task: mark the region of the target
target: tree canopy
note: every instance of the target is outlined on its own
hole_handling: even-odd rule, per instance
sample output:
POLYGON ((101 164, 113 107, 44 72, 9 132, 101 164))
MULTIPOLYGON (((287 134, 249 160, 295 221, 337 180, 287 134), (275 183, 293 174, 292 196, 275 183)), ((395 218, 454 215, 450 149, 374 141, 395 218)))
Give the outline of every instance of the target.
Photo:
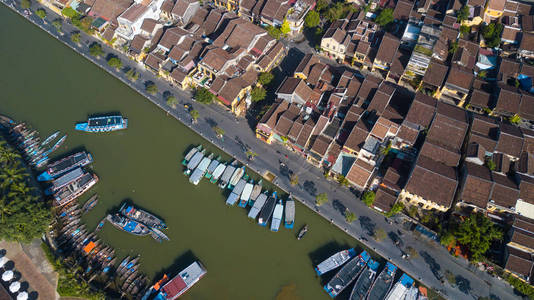
POLYGON ((166 99, 167 106, 168 105, 172 107, 175 108, 178 103, 178 101, 175 96, 171 95, 169 95, 166 99))
POLYGON ((113 67, 118 69, 122 67, 122 62, 119 58, 114 56, 115 57, 111 57, 107 62, 109 66, 113 67))
POLYGON ((370 190, 366 190, 362 195, 362 200, 366 205, 370 207, 374 202, 375 198, 375 192, 374 192, 370 190))
POLYGON ((196 110, 191 110, 190 112, 191 118, 195 121, 197 120, 199 116, 199 112, 196 110))
POLYGON ((272 73, 268 72, 261 72, 258 78, 258 82, 262 85, 264 86, 269 84, 274 79, 274 75, 272 73))
POLYGON ((21 8, 26 9, 28 9, 31 5, 31 1, 29 0, 21 0, 21 8))
POLYGON ((287 35, 291 30, 290 26, 287 20, 284 20, 283 24, 282 24, 280 29, 282 33, 282 34, 287 35))
POLYGON ((47 229, 51 219, 51 213, 42 200, 30 185, 30 175, 29 170, 24 167, 21 161, 19 154, 8 145, 4 140, 0 138, 0 240, 16 241, 21 242, 28 242, 35 238, 40 237, 47 229))
POLYGON ((469 7, 466 5, 464 5, 461 9, 457 11, 457 21, 461 23, 461 22, 466 20, 468 19, 470 14, 469 11, 469 7))
POLYGON ((280 39, 282 35, 282 31, 278 28, 274 26, 269 25, 266 29, 267 29, 268 34, 272 37, 276 39, 280 39))
POLYGON ((52 23, 52 24, 56 29, 57 31, 61 33, 62 31, 62 23, 61 19, 55 19, 52 23))
POLYGON ((71 19, 75 17, 79 16, 78 12, 76 12, 73 8, 69 7, 65 7, 61 12, 62 15, 66 17, 71 19))
POLYGON ((345 219, 347 223, 351 223, 355 221, 357 219, 356 215, 347 208, 345 211, 345 219))
POLYGON ((79 43, 80 41, 80 37, 81 37, 80 33, 76 32, 74 33, 72 33, 70 37, 71 41, 75 43, 79 43))
POLYGON ((318 26, 320 22, 320 16, 318 12, 314 10, 310 10, 306 16, 305 19, 305 27, 312 28, 318 26))
POLYGON ((390 24, 394 20, 393 13, 393 9, 389 8, 385 8, 387 9, 384 9, 380 12, 375 21, 376 21, 376 23, 383 27, 385 27, 390 24))
POLYGON ((195 100, 201 103, 206 104, 210 104, 212 103, 214 99, 214 95, 208 90, 206 88, 200 87, 201 88, 197 88, 194 95, 195 100))
POLYGON ((98 57, 104 54, 104 50, 103 52, 101 45, 98 43, 93 43, 89 48, 89 53, 93 56, 98 57))
POLYGON ((251 98, 252 102, 258 102, 266 98, 266 91, 264 88, 260 87, 254 87, 251 91, 251 98))
POLYGON ((42 19, 44 19, 47 15, 46 11, 42 8, 39 8, 38 10, 37 8, 36 15, 42 19))
POLYGON ((453 233, 457 241, 468 248, 472 260, 476 261, 480 260, 490 247, 492 241, 502 238, 502 232, 491 222, 489 218, 480 213, 474 213, 461 222, 459 224, 457 228, 453 233))
POLYGON ((155 83, 151 82, 147 82, 145 86, 145 90, 149 93, 154 95, 155 94, 158 92, 158 89, 155 83))
POLYGON ((131 68, 130 67, 126 73, 127 78, 131 81, 134 82, 139 78, 139 74, 135 69, 131 68))
POLYGON ((490 24, 483 26, 482 27, 481 32, 485 42, 486 46, 492 48, 497 47, 500 45, 501 41, 501 35, 503 31, 504 27, 502 24, 498 23, 490 23, 490 24))
POLYGON ((320 206, 328 202, 328 198, 327 194, 323 192, 323 193, 318 194, 316 197, 316 205, 319 206, 320 206))

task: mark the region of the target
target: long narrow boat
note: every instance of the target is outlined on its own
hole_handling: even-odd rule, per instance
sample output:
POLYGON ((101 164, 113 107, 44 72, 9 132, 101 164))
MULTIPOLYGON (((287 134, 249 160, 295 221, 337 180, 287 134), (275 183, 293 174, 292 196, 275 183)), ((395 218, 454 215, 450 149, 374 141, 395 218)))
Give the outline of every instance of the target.
POLYGON ((191 174, 192 170, 194 170, 199 164, 204 157, 205 150, 202 150, 202 151, 195 153, 191 159, 187 164, 186 167, 186 171, 183 173, 187 175, 191 174))
POLYGON ((43 147, 41 146, 46 146, 48 144, 57 137, 60 133, 60 131, 57 131, 55 132, 48 137, 42 142, 40 146, 43 147))
POLYGON ((119 211, 123 215, 130 219, 135 221, 140 222, 149 227, 159 229, 165 229, 168 227, 163 220, 149 213, 144 210, 137 208, 132 205, 128 205, 127 203, 123 203, 119 211))
POLYGON ((204 176, 205 176, 205 178, 209 179, 212 177, 213 173, 216 169, 220 163, 219 160, 220 160, 220 156, 219 155, 216 159, 212 160, 208 167, 204 176))
POLYGON ((197 153, 197 152, 202 150, 202 145, 198 145, 200 146, 194 147, 187 153, 182 161, 182 165, 186 166, 189 161, 193 156, 193 155, 197 153))
POLYGON ((68 156, 64 158, 54 162, 48 166, 46 170, 37 177, 38 181, 48 181, 53 179, 69 171, 78 167, 82 167, 87 165, 93 162, 93 159, 90 153, 83 151, 68 156))
POLYGON ((259 215, 258 222, 260 226, 267 226, 267 224, 272 215, 275 208, 277 198, 275 197, 277 196, 276 192, 273 192, 272 196, 268 198, 266 202, 262 208, 259 215))
POLYGON ((250 196, 254 187, 252 182, 248 182, 250 183, 246 183, 242 193, 239 201, 238 206, 241 207, 245 208, 250 199, 250 196))
POLYGON ((150 234, 150 229, 146 225, 127 218, 118 214, 113 215, 108 215, 107 220, 117 228, 134 235, 142 236, 150 234))
POLYGON ((172 300, 176 299, 182 295, 200 280, 207 272, 203 265, 198 261, 193 263, 183 270, 176 276, 163 285, 159 291, 159 293, 156 297, 156 299, 168 300, 172 300))
POLYGON ((98 196, 99 195, 95 194, 85 203, 82 209, 82 214, 84 214, 86 213, 95 207, 98 203, 98 196))
POLYGON ((297 236, 297 240, 301 240, 307 232, 308 230, 308 226, 306 223, 301 229, 298 234, 297 236))
POLYGON ((166 241, 170 240, 163 232, 155 228, 151 228, 152 232, 151 231, 151 235, 156 241, 161 242, 165 240, 166 241))
POLYGON ((280 225, 282 221, 284 206, 281 199, 280 198, 274 210, 272 219, 270 231, 277 232, 279 229, 280 225))
POLYGON ((232 176, 236 169, 235 162, 235 161, 226 167, 221 177, 220 182, 218 186, 222 189, 226 188, 232 176))
POLYGON ((197 167, 192 173, 189 179, 190 183, 197 185, 199 182, 203 177, 213 157, 213 153, 208 156, 209 157, 204 157, 201 161, 197 167))
POLYGON ((123 117, 119 115, 114 115, 110 116, 101 116, 89 118, 87 122, 77 123, 74 128, 79 131, 89 132, 94 133, 115 131, 118 130, 127 129, 128 125, 128 119, 123 117))
POLYGON ((245 173, 245 168, 244 166, 240 168, 238 168, 236 169, 230 180, 228 185, 228 189, 233 189, 234 187, 239 181, 243 176, 245 173))
POLYGON ((234 188, 230 194, 227 199, 226 204, 232 206, 239 200, 239 196, 240 196, 246 184, 246 181, 243 179, 241 179, 234 188))
POLYGON ((88 190, 94 185, 98 182, 98 178, 95 174, 85 173, 84 175, 75 181, 64 187, 54 194, 55 201, 57 206, 62 206, 72 201, 84 193, 88 190))
POLYGON ((261 193, 256 199, 253 206, 250 210, 248 214, 248 217, 252 219, 256 219, 256 218, 260 212, 264 205, 268 197, 269 196, 265 193, 261 193))
POLYGON ((69 184, 78 179, 84 175, 84 171, 80 168, 77 168, 59 177, 52 182, 52 186, 49 187, 45 192, 46 195, 50 195, 52 194, 61 188, 69 184))
POLYGON ((352 249, 343 250, 336 253, 331 256, 317 265, 315 269, 316 272, 319 276, 339 267, 345 263, 349 260, 357 255, 353 247, 352 249))
POLYGON ((286 228, 291 229, 294 227, 295 215, 295 203, 291 195, 289 195, 285 205, 285 212, 284 225, 286 228))
POLYGON ((333 298, 340 294, 346 287, 358 277, 365 267, 366 264, 370 257, 365 250, 362 253, 351 260, 341 268, 335 276, 324 286, 324 290, 333 298))
POLYGON ((351 293, 349 300, 364 300, 369 292, 370 288, 374 281, 377 273, 377 271, 380 265, 376 260, 370 259, 367 264, 365 269, 357 280, 351 293))
POLYGON ((210 182, 212 183, 216 183, 224 172, 226 168, 226 166, 224 163, 220 163, 214 171, 211 178, 210 177, 210 182))
POLYGON ((67 137, 67 135, 65 135, 59 139, 50 149, 45 152, 47 155, 58 149, 65 141, 67 137))
POLYGON ((409 289, 414 285, 414 281, 411 277, 404 273, 399 280, 393 287, 385 299, 388 300, 404 300, 405 297, 409 289))

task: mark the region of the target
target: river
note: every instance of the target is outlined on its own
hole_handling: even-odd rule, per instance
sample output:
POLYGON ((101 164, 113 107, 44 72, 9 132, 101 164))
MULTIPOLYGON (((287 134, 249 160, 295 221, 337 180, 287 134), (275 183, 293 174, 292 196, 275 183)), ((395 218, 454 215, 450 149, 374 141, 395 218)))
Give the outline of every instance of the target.
POLYGON ((197 187, 189 184, 180 164, 184 151, 192 144, 207 143, 200 137, 119 81, 103 71, 19 16, 0 5, 0 88, 0 113, 8 115, 18 121, 26 121, 45 136, 58 129, 69 134, 67 141, 55 155, 59 157, 76 149, 86 149, 92 153, 95 161, 91 168, 100 178, 100 182, 79 200, 83 203, 91 194, 98 193, 101 201, 85 218, 88 228, 94 228, 107 212, 117 208, 123 200, 130 199, 140 206, 164 218, 169 228, 166 232, 172 241, 159 244, 149 237, 139 238, 119 231, 107 224, 99 235, 104 242, 116 248, 119 257, 131 254, 141 254, 142 270, 153 279, 165 272, 172 276, 196 258, 206 266, 208 273, 183 299, 272 299, 286 286, 284 299, 330 299, 322 289, 320 278, 316 277, 313 266, 317 261, 342 248, 355 245, 356 241, 297 202, 295 230, 283 228, 276 234, 247 219, 245 209, 225 206, 225 196, 217 187, 203 180, 197 187), (129 118, 129 130, 99 135, 80 133, 73 130, 75 122, 85 120, 89 114, 119 112, 129 118), (295 237, 297 230, 306 223, 311 228, 303 240, 297 241, 295 237))

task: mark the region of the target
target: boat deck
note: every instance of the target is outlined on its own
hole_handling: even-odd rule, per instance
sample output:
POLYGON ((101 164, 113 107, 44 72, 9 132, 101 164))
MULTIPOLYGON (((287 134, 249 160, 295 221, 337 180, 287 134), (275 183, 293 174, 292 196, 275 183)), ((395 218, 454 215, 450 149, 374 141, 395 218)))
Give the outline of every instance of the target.
POLYGON ((264 205, 266 201, 268 196, 265 194, 260 194, 255 201, 253 206, 249 212, 248 217, 254 219, 257 217, 264 205))
POLYGON ((86 152, 80 152, 66 158, 60 160, 55 163, 52 164, 49 168, 50 173, 53 174, 60 172, 61 172, 66 169, 76 165, 81 162, 88 159, 89 158, 86 152))
POLYGON ((83 176, 84 174, 83 170, 80 168, 78 168, 60 177, 53 181, 53 186, 51 187, 55 190, 56 190, 83 176))
POLYGON ((113 126, 114 125, 122 124, 123 119, 122 116, 110 116, 108 117, 103 117, 89 118, 88 123, 89 126, 92 127, 113 126))

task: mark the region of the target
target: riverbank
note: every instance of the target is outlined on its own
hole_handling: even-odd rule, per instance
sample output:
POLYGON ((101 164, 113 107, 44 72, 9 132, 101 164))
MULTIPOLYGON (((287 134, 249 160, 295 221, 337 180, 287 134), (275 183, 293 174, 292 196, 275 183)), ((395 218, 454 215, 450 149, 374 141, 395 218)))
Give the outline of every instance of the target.
MULTIPOLYGON (((296 198, 310 208, 314 209, 315 193, 327 192, 331 202, 319 208, 318 212, 329 223, 330 219, 337 226, 352 236, 363 241, 368 246, 400 266, 405 271, 423 279, 424 283, 433 287, 445 290, 451 298, 462 299, 467 295, 449 286, 442 286, 432 270, 436 266, 421 257, 406 261, 401 258, 401 251, 388 239, 378 242, 372 239, 372 228, 382 228, 387 232, 394 232, 398 229, 396 224, 388 224, 381 215, 368 209, 347 190, 325 180, 319 170, 311 166, 301 159, 294 156, 278 145, 269 146, 255 139, 253 132, 244 123, 236 127, 235 119, 218 106, 208 107, 194 103, 192 104, 200 113, 201 118, 197 124, 189 124, 190 116, 182 109, 173 109, 165 105, 161 92, 173 89, 168 84, 154 77, 150 72, 140 69, 142 80, 153 80, 157 84, 160 91, 156 96, 145 94, 141 80, 135 83, 128 82, 123 74, 109 67, 104 59, 96 59, 88 57, 86 44, 95 41, 95 38, 83 36, 83 47, 72 44, 67 34, 63 35, 55 34, 50 24, 39 24, 40 20, 33 17, 32 22, 42 28, 71 48, 128 85, 166 111, 168 115, 178 119, 206 139, 213 142, 228 153, 244 162, 252 169, 261 174, 268 171, 279 176, 275 183, 284 190, 291 190, 296 198), (291 187, 288 178, 283 175, 278 166, 278 160, 283 160, 286 165, 298 175, 301 182, 297 187, 291 187), (346 207, 358 214, 359 220, 351 224, 346 224, 341 207, 346 207), (215 122, 228 133, 224 141, 217 139, 209 122, 215 122), (260 155, 249 163, 242 148, 243 144, 260 155), (287 153, 288 159, 284 158, 287 153)), ((466 270, 466 263, 451 257, 442 247, 438 247, 405 233, 402 238, 406 245, 411 245, 420 253, 429 253, 435 263, 442 266, 441 273, 446 268, 470 281, 472 292, 481 295, 495 294, 500 295, 501 285, 486 284, 484 274, 474 274, 466 270)), ((124 63, 139 68, 141 67, 105 45, 104 50, 118 55, 124 63)), ((191 98, 190 93, 172 90, 186 104, 191 98)), ((297 220, 307 214, 297 210, 297 220)), ((64 31, 68 33, 72 27, 64 23, 64 31)))

